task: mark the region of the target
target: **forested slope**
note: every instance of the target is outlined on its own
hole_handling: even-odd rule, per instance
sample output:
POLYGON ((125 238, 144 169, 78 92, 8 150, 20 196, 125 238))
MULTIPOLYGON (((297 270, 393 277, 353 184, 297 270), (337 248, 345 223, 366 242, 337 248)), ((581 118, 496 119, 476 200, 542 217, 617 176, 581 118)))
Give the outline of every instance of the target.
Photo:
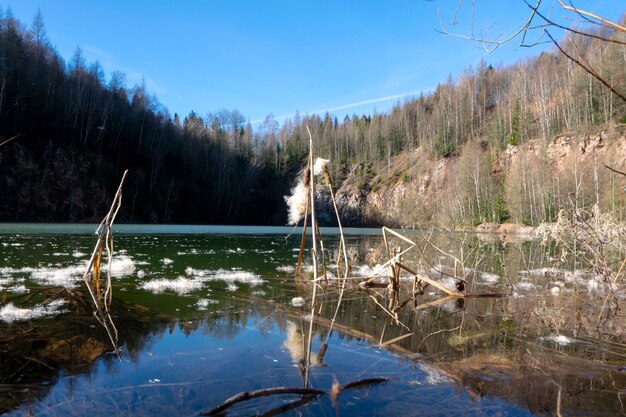
POLYGON ((277 181, 273 171, 254 159, 251 126, 245 126, 243 117, 237 111, 224 111, 214 115, 211 127, 193 113, 180 122, 177 116, 172 117, 142 85, 126 89, 122 73, 115 73, 106 84, 101 66, 97 62, 87 65, 79 47, 67 65, 50 45, 46 37, 41 16, 37 16, 31 28, 27 29, 9 15, 0 20, 0 138, 20 136, 0 148, 0 221, 94 221, 104 214, 123 171, 130 169, 120 221, 145 222, 223 223, 275 223, 281 221, 278 217, 282 182, 277 181))
MULTIPOLYGON (((100 64, 86 62, 79 47, 69 62, 65 62, 49 43, 41 14, 27 27, 7 13, 1 13, 0 26, 0 142, 20 135, 0 148, 0 221, 94 221, 106 211, 124 168, 130 170, 119 220, 129 222, 222 223, 284 224, 287 218, 283 199, 308 149, 307 127, 311 128, 317 155, 331 159, 331 172, 347 203, 360 204, 350 195, 368 196, 403 185, 409 204, 395 216, 413 216, 397 224, 416 225, 427 223, 474 224, 483 221, 516 221, 533 224, 553 220, 559 209, 568 205, 572 192, 582 205, 596 202, 622 219, 626 217, 624 195, 619 176, 603 168, 603 162, 619 167, 626 155, 619 155, 620 125, 626 122, 626 103, 612 95, 598 80, 555 50, 504 68, 483 63, 441 83, 435 90, 397 104, 388 114, 356 115, 339 120, 329 115, 298 115, 279 125, 271 115, 255 130, 237 110, 223 110, 203 115, 193 112, 183 118, 171 114, 141 84, 128 88, 123 73, 115 72, 106 80, 100 64), (595 135, 602 136, 602 147, 618 150, 576 170, 575 180, 561 180, 548 153, 560 136, 574 137, 576 142, 595 135), (438 195, 425 210, 413 196, 427 189, 438 195), (434 173, 446 168, 447 178, 439 188, 428 188, 434 173), (507 155, 513 152, 533 157, 506 166, 507 155)), ((563 48, 573 48, 619 91, 626 91, 626 45, 570 35, 562 41, 563 48)), ((360 217, 353 223, 373 225, 387 220, 378 216, 360 217)), ((624 35, 606 30, 603 36, 624 41, 624 35)))

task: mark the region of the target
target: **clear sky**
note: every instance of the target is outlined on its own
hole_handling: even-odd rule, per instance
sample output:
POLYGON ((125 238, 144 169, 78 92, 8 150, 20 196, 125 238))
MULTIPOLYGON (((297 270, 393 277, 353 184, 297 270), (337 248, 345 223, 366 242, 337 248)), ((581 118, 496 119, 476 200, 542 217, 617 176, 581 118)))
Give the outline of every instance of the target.
MULTIPOLYGON (((492 65, 506 65, 530 55, 537 55, 550 44, 521 49, 516 42, 507 44, 488 54, 480 44, 441 34, 438 9, 446 25, 453 19, 457 1, 397 0, 384 1, 212 0, 12 0, 0 0, 0 4, 5 11, 10 7, 15 17, 30 26, 38 8, 42 12, 49 39, 64 59, 69 60, 78 44, 89 61, 100 60, 108 78, 113 70, 125 72, 128 88, 145 80, 147 87, 172 114, 178 113, 182 118, 192 110, 201 115, 223 109, 237 109, 255 124, 271 112, 278 121, 298 111, 302 114, 331 112, 341 120, 345 115, 384 112, 404 97, 430 91, 439 83, 484 59, 492 65)), ((530 10, 522 0, 476 1, 474 31, 492 36, 510 33, 528 17, 530 10)), ((616 20, 626 8, 622 1, 592 1, 594 11, 616 20)), ((470 1, 466 0, 450 30, 463 34, 470 33, 470 1)), ((556 11, 555 18, 563 16, 556 11)))

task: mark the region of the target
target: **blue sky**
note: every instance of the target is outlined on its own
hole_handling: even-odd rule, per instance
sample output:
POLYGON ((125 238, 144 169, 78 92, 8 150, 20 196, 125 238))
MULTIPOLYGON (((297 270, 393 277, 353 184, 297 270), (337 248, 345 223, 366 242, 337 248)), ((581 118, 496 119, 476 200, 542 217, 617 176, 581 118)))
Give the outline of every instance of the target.
MULTIPOLYGON (((108 78, 113 70, 125 72, 128 88, 144 79, 147 87, 172 114, 177 113, 183 117, 193 110, 201 115, 221 109, 237 109, 253 123, 262 120, 271 112, 278 121, 298 111, 302 114, 331 112, 341 120, 345 115, 384 112, 404 97, 430 91, 439 83, 484 59, 490 64, 506 65, 530 55, 536 55, 549 45, 525 48, 509 43, 488 54, 480 44, 440 34, 439 9, 444 22, 451 23, 457 1, 398 0, 390 1, 263 1, 207 0, 203 1, 125 0, 17 0, 10 2, 0 0, 3 10, 11 8, 15 17, 28 26, 39 8, 42 12, 50 41, 67 61, 79 44, 89 61, 100 60, 108 78)), ((476 1, 475 34, 485 33, 491 36, 510 33, 528 17, 529 10, 522 0, 476 1)), ((470 33, 470 2, 466 0, 450 30, 463 34, 470 33)), ((626 8, 617 1, 594 2, 594 11, 616 20, 626 8)), ((558 11, 553 16, 560 19, 563 14, 558 11)))

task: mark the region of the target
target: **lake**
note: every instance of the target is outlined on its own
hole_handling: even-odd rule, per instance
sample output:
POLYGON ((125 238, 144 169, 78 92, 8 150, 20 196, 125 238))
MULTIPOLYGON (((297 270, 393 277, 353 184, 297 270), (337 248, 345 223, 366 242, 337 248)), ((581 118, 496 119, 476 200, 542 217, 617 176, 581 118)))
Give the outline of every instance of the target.
MULTIPOLYGON (((236 402, 218 415, 393 416, 607 416, 626 415, 626 298, 623 279, 609 283, 590 266, 572 257, 557 243, 486 241, 475 234, 399 231, 418 245, 402 256, 401 263, 465 297, 451 297, 435 286, 416 282, 411 274, 402 273, 397 289, 392 291, 385 280, 390 267, 379 267, 388 260, 381 229, 346 229, 346 246, 351 268, 348 281, 337 280, 340 249, 337 229, 322 229, 326 277, 313 286, 311 254, 306 249, 300 279, 295 279, 302 229, 267 227, 115 225, 113 258, 110 268, 103 260, 103 276, 110 271, 112 282, 111 318, 117 331, 117 354, 94 309, 82 278, 96 242, 95 225, 0 224, 0 414, 7 416, 119 416, 191 416, 204 414, 236 394, 283 387, 295 390, 236 402), (308 395, 293 393, 306 387, 308 395)), ((624 259, 624 252, 606 253, 612 266, 624 259)), ((394 237, 393 247, 408 244, 394 237)))

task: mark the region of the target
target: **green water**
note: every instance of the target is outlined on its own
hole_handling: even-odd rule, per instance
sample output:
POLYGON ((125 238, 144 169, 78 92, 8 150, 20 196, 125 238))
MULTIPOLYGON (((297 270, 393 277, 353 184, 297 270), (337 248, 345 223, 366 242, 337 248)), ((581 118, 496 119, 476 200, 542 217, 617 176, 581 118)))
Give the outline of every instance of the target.
MULTIPOLYGON (((96 241, 94 225, 1 224, 0 233, 0 412, 4 415, 198 415, 240 392, 275 387, 313 387, 329 392, 335 381, 344 384, 369 378, 383 378, 387 381, 343 390, 334 401, 327 393, 290 410, 279 408, 302 398, 294 395, 271 396, 240 403, 227 410, 228 415, 483 415, 587 415, 610 416, 624 414, 626 398, 626 317, 623 310, 604 308, 608 290, 593 271, 562 257, 558 245, 541 246, 536 242, 503 243, 479 241, 475 236, 434 234, 426 244, 427 232, 405 232, 420 245, 404 256, 402 262, 453 288, 457 282, 448 275, 463 277, 468 294, 507 294, 503 297, 442 299, 443 293, 431 286, 414 296, 411 279, 402 280, 396 321, 381 306, 388 307, 387 290, 380 288, 365 290, 357 284, 387 258, 379 229, 348 229, 347 248, 353 271, 339 307, 340 287, 335 279, 339 240, 335 229, 322 229, 329 280, 316 288, 315 313, 309 361, 307 357, 312 295, 310 256, 304 256, 304 280, 297 285, 294 275, 302 231, 288 228, 254 227, 121 225, 114 228, 114 256, 111 270, 113 289, 112 319, 119 333, 120 361, 102 327, 95 318, 82 276, 96 241)), ((621 281, 612 300, 626 302, 621 281)))

